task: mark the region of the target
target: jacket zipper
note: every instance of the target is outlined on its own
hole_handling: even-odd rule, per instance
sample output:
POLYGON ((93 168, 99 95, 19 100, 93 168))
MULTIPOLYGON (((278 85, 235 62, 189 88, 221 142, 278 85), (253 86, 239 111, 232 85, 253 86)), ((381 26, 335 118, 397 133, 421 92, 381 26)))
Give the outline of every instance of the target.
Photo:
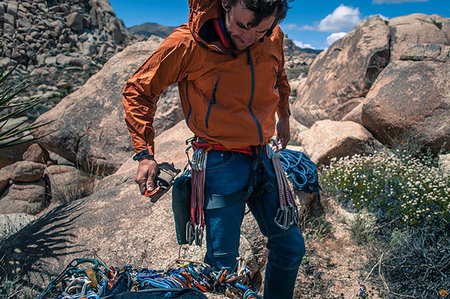
POLYGON ((259 136, 259 144, 261 145, 263 142, 262 131, 261 126, 258 120, 254 114, 252 110, 252 104, 254 96, 255 83, 254 72, 254 67, 249 47, 247 50, 248 58, 248 64, 250 65, 251 75, 251 95, 248 106, 249 111, 257 125, 259 136))
POLYGON ((215 96, 217 88, 217 86, 219 82, 220 78, 219 78, 215 84, 212 95, 208 108, 205 120, 206 129, 208 129, 209 125, 209 118, 213 103, 214 104, 216 104, 216 100, 215 96))
POLYGON ((192 111, 191 103, 190 102, 189 98, 188 87, 189 83, 187 81, 186 86, 186 95, 187 101, 189 105, 189 109, 186 119, 186 123, 189 129, 189 121, 192 111))

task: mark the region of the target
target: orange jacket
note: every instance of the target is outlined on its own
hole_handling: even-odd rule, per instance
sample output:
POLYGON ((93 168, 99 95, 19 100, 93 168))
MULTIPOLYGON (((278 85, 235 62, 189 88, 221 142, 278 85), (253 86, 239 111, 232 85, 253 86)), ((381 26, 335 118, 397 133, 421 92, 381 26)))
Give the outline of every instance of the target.
POLYGON ((155 113, 157 97, 172 84, 178 82, 182 108, 188 126, 195 135, 213 144, 220 144, 226 148, 239 148, 267 143, 275 132, 275 112, 280 118, 289 117, 289 99, 290 90, 284 68, 283 39, 284 35, 278 25, 274 29, 272 34, 256 42, 248 50, 238 51, 225 47, 221 41, 207 42, 200 32, 201 27, 212 25, 210 20, 223 17, 219 0, 189 0, 190 9, 189 22, 177 28, 144 63, 128 81, 123 92, 123 102, 125 110, 125 119, 133 140, 136 153, 148 149, 150 154, 154 154, 154 130, 152 126, 155 113))

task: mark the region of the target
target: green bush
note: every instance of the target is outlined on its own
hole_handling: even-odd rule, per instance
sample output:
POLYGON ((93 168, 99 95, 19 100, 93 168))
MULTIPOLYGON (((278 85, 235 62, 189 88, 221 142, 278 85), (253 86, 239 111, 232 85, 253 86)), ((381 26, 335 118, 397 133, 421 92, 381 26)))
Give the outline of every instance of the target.
POLYGON ((321 177, 322 188, 327 192, 335 196, 344 203, 358 210, 365 209, 376 214, 378 219, 388 221, 394 221, 398 224, 413 226, 429 227, 433 226, 446 227, 450 222, 450 182, 449 177, 442 174, 431 158, 425 159, 397 150, 393 152, 380 151, 368 156, 355 156, 338 160, 332 160, 330 166, 323 169, 321 177))

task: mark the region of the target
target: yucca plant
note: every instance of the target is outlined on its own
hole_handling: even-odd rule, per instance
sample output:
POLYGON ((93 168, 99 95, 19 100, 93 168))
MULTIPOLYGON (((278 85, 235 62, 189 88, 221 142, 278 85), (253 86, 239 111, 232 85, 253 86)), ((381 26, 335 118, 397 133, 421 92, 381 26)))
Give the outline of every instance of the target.
POLYGON ((30 99, 29 101, 16 101, 14 97, 27 88, 30 84, 26 79, 18 83, 9 83, 7 79, 9 78, 18 65, 17 64, 8 70, 2 70, 0 73, 0 148, 9 147, 36 140, 37 139, 31 136, 31 131, 49 123, 35 124, 30 125, 25 123, 28 121, 26 120, 7 128, 7 123, 12 119, 19 116, 23 113, 34 107, 44 100, 37 98, 30 99))

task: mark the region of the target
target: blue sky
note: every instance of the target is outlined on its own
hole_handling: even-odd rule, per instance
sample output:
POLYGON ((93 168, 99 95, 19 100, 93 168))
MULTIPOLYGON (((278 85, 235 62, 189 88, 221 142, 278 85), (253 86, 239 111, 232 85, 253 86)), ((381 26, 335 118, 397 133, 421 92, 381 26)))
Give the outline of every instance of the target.
MULTIPOLYGON (((438 14, 444 17, 450 17, 450 0, 324 0, 320 1, 314 0, 296 0, 290 3, 291 7, 285 20, 280 24, 286 34, 301 47, 320 49, 325 49, 335 40, 344 35, 358 23, 368 17, 378 14, 387 19, 414 13, 438 14)), ((187 0, 110 0, 111 5, 118 17, 122 19, 127 27, 148 22, 153 22, 168 26, 177 26, 183 23, 187 22, 188 10, 187 0)))

